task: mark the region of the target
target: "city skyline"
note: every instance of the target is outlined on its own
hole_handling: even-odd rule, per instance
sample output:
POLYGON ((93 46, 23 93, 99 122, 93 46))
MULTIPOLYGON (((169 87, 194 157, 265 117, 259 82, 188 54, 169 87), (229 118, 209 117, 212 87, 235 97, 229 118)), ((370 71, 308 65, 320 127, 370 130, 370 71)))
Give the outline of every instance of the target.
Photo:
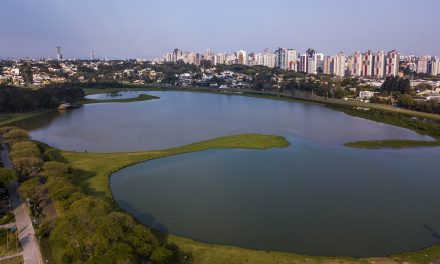
POLYGON ((8 26, 2 28, 2 40, 0 44, 0 57, 31 58, 53 57, 54 46, 63 46, 65 58, 89 58, 91 51, 95 51, 97 57, 120 58, 144 58, 151 59, 176 47, 180 47, 184 50, 204 50, 208 47, 216 51, 232 52, 238 49, 251 50, 262 50, 267 47, 274 49, 280 46, 293 47, 298 50, 305 50, 310 47, 327 54, 335 54, 339 52, 351 53, 357 50, 387 50, 398 49, 402 54, 427 55, 440 55, 440 37, 436 32, 436 18, 428 10, 440 10, 440 2, 431 0, 422 0, 414 7, 410 1, 384 1, 373 0, 368 6, 344 0, 328 3, 321 1, 288 1, 276 0, 271 2, 242 0, 204 3, 198 0, 186 1, 182 3, 175 1, 160 2, 154 1, 132 1, 128 4, 118 1, 95 1, 91 3, 85 1, 65 2, 46 0, 35 2, 21 0, 1 2, 0 6, 2 10, 8 10, 0 19, 0 23, 8 26), (422 15, 424 19, 410 19, 422 15))

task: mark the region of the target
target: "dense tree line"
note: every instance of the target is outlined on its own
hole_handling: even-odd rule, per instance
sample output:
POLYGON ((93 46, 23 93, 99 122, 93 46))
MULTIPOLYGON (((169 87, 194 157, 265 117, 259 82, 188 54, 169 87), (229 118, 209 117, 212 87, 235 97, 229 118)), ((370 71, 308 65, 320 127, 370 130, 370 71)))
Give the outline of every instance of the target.
POLYGON ((405 94, 400 96, 397 102, 399 107, 405 108, 417 111, 431 113, 440 114, 440 103, 436 100, 431 100, 423 101, 414 99, 414 98, 410 95, 405 94))
POLYGON ((396 76, 390 76, 385 79, 385 80, 381 87, 381 90, 385 92, 388 95, 392 95, 398 93, 402 94, 409 93, 411 88, 409 79, 396 76))
POLYGON ((55 89, 51 88, 43 88, 36 90, 21 88, 10 86, 0 86, 0 113, 19 113, 35 111, 54 108, 58 107, 61 102, 75 103, 81 101, 84 97, 84 93, 82 89, 76 88, 59 88, 55 89))
POLYGON ((110 82, 104 81, 100 82, 72 82, 56 83, 48 84, 43 87, 48 88, 65 88, 63 89, 72 88, 84 89, 91 88, 125 88, 136 87, 135 85, 131 84, 130 85, 121 83, 119 82, 112 81, 110 82))
MULTIPOLYGON (((62 156, 58 150, 30 141, 26 131, 15 127, 0 128, 0 133, 5 139, 10 147, 12 162, 21 182, 18 191, 22 199, 26 199, 30 205, 32 216, 40 218, 41 224, 37 226, 37 235, 52 245, 50 241, 55 241, 57 246, 62 245, 61 258, 60 263, 149 263, 162 264, 178 262, 178 249, 174 246, 165 244, 156 232, 140 224, 129 215, 116 209, 115 205, 102 198, 88 194, 77 182, 78 174, 62 156), (44 216, 41 206, 48 203, 48 198, 56 203, 58 214, 56 218, 44 216), (18 162, 23 159, 32 160, 38 160, 38 166, 33 162, 29 162, 27 169, 23 171, 18 162)), ((5 171, 4 176, 8 180, 15 175, 5 171)))

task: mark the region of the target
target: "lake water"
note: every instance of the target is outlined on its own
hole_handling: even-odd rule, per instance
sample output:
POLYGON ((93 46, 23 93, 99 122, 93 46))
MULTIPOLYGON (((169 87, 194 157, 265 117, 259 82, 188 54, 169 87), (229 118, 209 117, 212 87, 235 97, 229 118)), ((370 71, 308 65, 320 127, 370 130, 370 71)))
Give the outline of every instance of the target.
MULTIPOLYGON (((141 222, 165 231, 205 242, 235 245, 250 248, 286 251, 315 255, 376 256, 423 248, 440 242, 440 154, 440 148, 404 150, 360 150, 343 147, 341 143, 358 140, 400 138, 411 139, 431 139, 408 130, 354 117, 317 105, 266 100, 246 97, 183 92, 148 92, 162 99, 129 103, 107 103, 90 105, 62 114, 52 112, 26 123, 34 139, 68 150, 108 152, 117 151, 132 151, 167 148, 216 137, 244 133, 266 133, 286 136, 292 145, 284 149, 256 150, 211 150, 158 159, 128 167, 111 176, 110 185, 115 199, 121 207, 138 218, 141 222)), ((137 97, 138 92, 131 92, 123 96, 137 97)))
MULTIPOLYGON (((106 103, 87 105, 73 111, 68 111, 64 113, 52 112, 30 121, 24 122, 23 126, 31 130, 32 138, 66 150, 97 152, 136 151, 169 148, 227 135, 246 133, 289 134, 328 144, 339 144, 349 141, 376 139, 405 138, 410 139, 430 139, 409 130, 350 116, 318 105, 267 100, 240 96, 229 96, 203 93, 181 92, 148 92, 162 99, 128 103, 106 103)), ((144 92, 128 92, 126 96, 135 97, 144 92)), ((107 95, 96 96, 104 100, 107 95)))

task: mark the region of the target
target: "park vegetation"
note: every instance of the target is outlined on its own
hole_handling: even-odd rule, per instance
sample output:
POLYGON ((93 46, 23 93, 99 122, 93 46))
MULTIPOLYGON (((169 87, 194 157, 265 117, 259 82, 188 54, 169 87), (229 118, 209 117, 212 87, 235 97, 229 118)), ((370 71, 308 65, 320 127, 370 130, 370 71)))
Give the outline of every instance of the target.
POLYGON ((0 86, 0 114, 20 113, 33 112, 57 108, 61 102, 76 103, 84 99, 84 95, 83 89, 75 88, 60 88, 56 89, 48 88, 43 88, 36 90, 15 87, 13 86, 0 86))
MULTIPOLYGON (((138 223, 129 215, 118 210, 114 204, 106 199, 88 194, 78 183, 75 175, 79 173, 60 155, 59 151, 40 143, 30 141, 26 131, 13 127, 1 128, 0 133, 9 146, 11 159, 21 183, 18 191, 20 195, 30 206, 32 216, 40 219, 41 223, 37 227, 37 235, 42 237, 48 244, 51 249, 54 244, 61 245, 61 252, 57 252, 54 263, 137 263, 149 261, 153 263, 164 264, 177 260, 178 252, 177 247, 164 243, 157 232, 138 223), (56 205, 58 217, 47 217, 43 212, 42 207, 52 202, 56 205)), ((49 257, 55 258, 51 252, 46 252, 49 257)), ((10 179, 13 175, 7 174, 6 178, 10 179)))

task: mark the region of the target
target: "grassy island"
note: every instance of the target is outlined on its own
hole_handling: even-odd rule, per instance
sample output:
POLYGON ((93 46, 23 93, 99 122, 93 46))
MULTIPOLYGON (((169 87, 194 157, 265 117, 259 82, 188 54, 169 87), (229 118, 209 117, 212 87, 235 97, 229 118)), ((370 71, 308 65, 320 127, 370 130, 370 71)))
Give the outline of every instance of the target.
POLYGON ((104 99, 100 100, 96 99, 86 99, 81 102, 82 104, 86 104, 105 103, 121 103, 132 102, 145 101, 155 99, 159 99, 159 97, 149 95, 145 94, 141 94, 137 97, 129 98, 118 99, 117 97, 113 99, 104 99))
POLYGON ((102 194, 108 197, 112 197, 108 184, 108 177, 113 173, 120 169, 136 163, 153 159, 179 154, 212 149, 228 149, 232 148, 253 149, 266 149, 276 147, 285 147, 289 145, 288 141, 283 137, 279 136, 252 134, 237 135, 218 138, 174 148, 163 150, 139 152, 115 153, 93 153, 73 152, 63 151, 62 156, 76 169, 82 172, 89 172, 77 175, 82 181, 92 192, 102 194))
POLYGON ((345 146, 354 148, 369 149, 373 149, 390 148, 394 149, 405 148, 428 147, 436 147, 440 146, 440 140, 429 141, 409 140, 373 140, 371 141, 364 141, 350 142, 345 144, 345 146))

